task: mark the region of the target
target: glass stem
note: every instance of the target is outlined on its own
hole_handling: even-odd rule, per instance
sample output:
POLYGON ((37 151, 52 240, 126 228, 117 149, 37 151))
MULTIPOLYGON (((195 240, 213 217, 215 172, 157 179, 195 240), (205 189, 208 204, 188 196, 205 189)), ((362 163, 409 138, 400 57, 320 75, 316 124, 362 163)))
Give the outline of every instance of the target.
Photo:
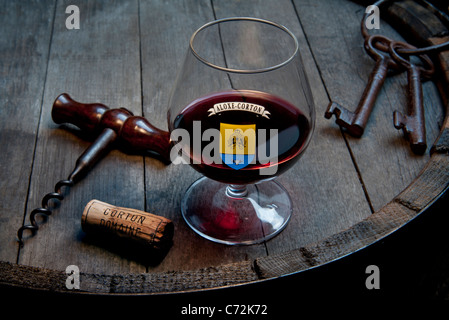
POLYGON ((246 185, 237 185, 231 184, 227 186, 226 191, 226 195, 229 197, 234 198, 238 198, 240 199, 246 197, 248 193, 246 185))

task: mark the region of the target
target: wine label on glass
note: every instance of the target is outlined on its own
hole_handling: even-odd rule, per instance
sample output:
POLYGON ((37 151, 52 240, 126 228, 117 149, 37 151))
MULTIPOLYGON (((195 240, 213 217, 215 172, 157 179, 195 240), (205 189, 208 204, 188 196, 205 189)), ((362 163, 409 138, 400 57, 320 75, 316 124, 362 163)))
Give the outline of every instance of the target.
POLYGON ((234 169, 238 170, 245 167, 253 161, 256 155, 256 124, 242 125, 220 123, 220 135, 221 139, 219 149, 220 156, 225 164, 234 169))
POLYGON ((244 102, 225 102, 221 103, 214 104, 213 108, 211 108, 207 111, 211 114, 207 115, 210 116, 226 111, 245 111, 255 113, 260 115, 268 119, 269 119, 270 112, 266 111, 264 106, 256 104, 244 102))

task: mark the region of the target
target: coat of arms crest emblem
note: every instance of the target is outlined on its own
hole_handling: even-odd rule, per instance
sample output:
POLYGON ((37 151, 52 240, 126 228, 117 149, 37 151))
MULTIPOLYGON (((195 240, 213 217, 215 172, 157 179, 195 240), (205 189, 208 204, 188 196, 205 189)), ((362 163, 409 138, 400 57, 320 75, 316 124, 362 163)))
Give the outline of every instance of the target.
POLYGON ((225 164, 234 169, 238 170, 247 166, 254 160, 256 152, 256 124, 243 125, 239 125, 220 123, 220 134, 221 138, 219 150, 220 155, 225 164))

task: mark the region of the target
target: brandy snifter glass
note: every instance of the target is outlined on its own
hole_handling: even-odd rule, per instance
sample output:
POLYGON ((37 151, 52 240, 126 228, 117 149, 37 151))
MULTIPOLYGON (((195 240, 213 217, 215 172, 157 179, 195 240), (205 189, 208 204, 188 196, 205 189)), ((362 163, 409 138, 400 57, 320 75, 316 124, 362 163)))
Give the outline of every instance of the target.
POLYGON ((285 188, 273 179, 295 164, 308 146, 314 129, 315 117, 314 105, 309 85, 300 56, 298 41, 292 32, 282 25, 262 19, 245 17, 233 17, 210 22, 199 28, 191 37, 187 53, 169 99, 168 123, 173 147, 171 154, 173 163, 187 163, 204 175, 189 187, 181 203, 182 215, 189 226, 200 235, 210 240, 231 245, 260 243, 274 236, 286 227, 292 213, 292 202, 285 188))

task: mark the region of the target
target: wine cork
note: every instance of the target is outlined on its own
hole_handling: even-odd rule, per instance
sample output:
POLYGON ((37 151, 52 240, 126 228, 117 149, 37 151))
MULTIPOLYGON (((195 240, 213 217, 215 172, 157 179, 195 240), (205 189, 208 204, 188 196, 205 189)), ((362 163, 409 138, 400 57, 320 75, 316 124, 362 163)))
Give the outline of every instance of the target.
POLYGON ((130 239, 157 249, 165 247, 171 243, 174 229, 172 221, 164 217, 156 215, 139 210, 128 208, 114 206, 104 202, 94 199, 89 202, 84 209, 81 220, 82 228, 84 232, 93 234, 95 233, 108 234, 117 237, 130 239))

